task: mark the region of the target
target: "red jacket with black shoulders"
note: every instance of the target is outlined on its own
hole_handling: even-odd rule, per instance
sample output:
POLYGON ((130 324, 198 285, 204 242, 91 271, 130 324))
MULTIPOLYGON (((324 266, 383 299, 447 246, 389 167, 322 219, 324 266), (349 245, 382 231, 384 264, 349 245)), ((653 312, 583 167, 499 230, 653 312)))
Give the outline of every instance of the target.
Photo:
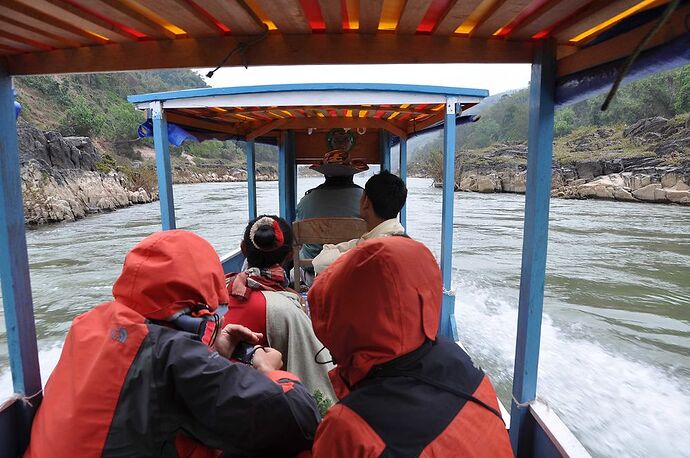
POLYGON ((405 237, 394 236, 369 240, 343 255, 316 279, 308 294, 316 335, 330 351, 338 366, 329 374, 340 402, 330 409, 318 429, 312 452, 315 457, 475 457, 513 457, 508 435, 500 415, 496 394, 488 378, 455 342, 437 336, 442 290, 440 270, 431 252, 420 243, 405 237))
POLYGON ((165 322, 176 314, 203 304, 211 312, 228 301, 223 271, 215 251, 205 240, 187 231, 168 231, 152 235, 139 244, 127 255, 121 275, 113 287, 114 301, 104 303, 75 319, 67 336, 60 359, 45 388, 44 398, 33 423, 30 444, 24 456, 42 458, 159 456, 164 457, 193 456, 218 456, 216 449, 234 457, 292 455, 309 448, 320 417, 314 401, 292 373, 277 371, 265 375, 246 365, 229 361, 210 349, 198 336, 169 327, 165 322))

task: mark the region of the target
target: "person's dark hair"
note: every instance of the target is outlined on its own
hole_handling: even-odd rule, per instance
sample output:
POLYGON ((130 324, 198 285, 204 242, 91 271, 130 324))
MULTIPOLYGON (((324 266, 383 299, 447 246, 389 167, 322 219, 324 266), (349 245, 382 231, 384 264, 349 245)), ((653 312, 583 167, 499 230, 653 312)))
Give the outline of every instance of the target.
POLYGON ((405 204, 407 193, 407 189, 403 181, 397 176, 387 171, 383 171, 372 176, 365 184, 365 193, 367 197, 372 204, 375 214, 379 217, 385 220, 395 218, 405 204))
POLYGON ((266 268, 276 264, 281 264, 287 256, 292 246, 293 238, 291 226, 283 219, 274 215, 262 215, 249 222, 245 230, 243 240, 245 248, 247 262, 250 267, 266 268))

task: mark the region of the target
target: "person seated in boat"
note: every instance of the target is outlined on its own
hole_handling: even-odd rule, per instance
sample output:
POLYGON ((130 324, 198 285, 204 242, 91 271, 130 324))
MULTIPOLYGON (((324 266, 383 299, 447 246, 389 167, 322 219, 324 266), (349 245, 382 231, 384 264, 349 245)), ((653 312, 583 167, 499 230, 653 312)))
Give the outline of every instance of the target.
POLYGON ((315 362, 314 355, 323 347, 314 334, 310 320, 302 308, 301 296, 289 288, 283 264, 293 257, 293 239, 291 226, 282 218, 272 215, 263 215, 249 222, 245 230, 241 246, 241 250, 246 259, 248 267, 245 271, 227 276, 227 287, 229 295, 229 308, 224 320, 243 325, 263 335, 261 343, 281 351, 286 370, 299 376, 303 384, 312 393, 319 391, 330 400, 336 400, 328 375, 331 365, 322 365, 315 362))
POLYGON ((368 231, 360 238, 337 244, 325 244, 321 252, 313 259, 312 264, 317 276, 345 252, 353 248, 363 241, 373 238, 404 234, 405 230, 397 218, 399 213, 405 204, 407 195, 407 189, 404 182, 397 176, 387 171, 383 171, 372 176, 367 182, 359 203, 359 216, 366 221, 368 231))
POLYGON ((222 450, 227 456, 290 455, 309 448, 320 417, 314 401, 296 376, 281 370, 281 354, 273 349, 255 349, 251 366, 228 360, 241 340, 257 345, 262 336, 241 325, 230 324, 222 329, 214 327, 229 300, 223 270, 216 252, 207 241, 191 232, 173 230, 153 234, 136 245, 126 256, 121 274, 113 286, 114 300, 99 305, 74 320, 66 338, 60 359, 44 390, 44 396, 32 425, 31 438, 25 457, 166 456, 216 457, 222 450), (211 327, 211 348, 200 340, 211 327))
POLYGON ((424 245, 405 236, 393 236, 365 241, 341 257, 316 278, 308 294, 315 333, 328 349, 337 365, 331 372, 331 378, 340 402, 329 410, 318 428, 312 452, 316 458, 399 456, 474 456, 513 457, 509 438, 499 410, 496 394, 487 376, 475 366, 469 356, 452 340, 437 335, 442 298, 441 272, 433 255, 424 245))
MULTIPOLYGON (((318 186, 307 191, 296 207, 296 221, 312 218, 335 217, 359 217, 360 210, 359 202, 364 190, 353 182, 353 175, 368 170, 368 166, 363 161, 350 159, 348 153, 343 150, 334 150, 327 153, 320 163, 312 164, 309 168, 325 175, 325 181, 318 186)), ((306 244, 301 249, 300 256, 305 259, 312 259, 321 252, 321 245, 311 244, 306 244)), ((308 285, 313 279, 313 270, 305 269, 307 274, 303 277, 308 285)))

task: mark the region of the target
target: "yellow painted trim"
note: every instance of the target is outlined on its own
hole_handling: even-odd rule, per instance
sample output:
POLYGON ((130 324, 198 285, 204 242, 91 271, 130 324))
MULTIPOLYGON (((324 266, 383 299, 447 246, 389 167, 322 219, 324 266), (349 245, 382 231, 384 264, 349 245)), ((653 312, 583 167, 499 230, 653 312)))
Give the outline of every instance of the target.
POLYGON ((666 3, 667 0, 645 0, 605 21, 589 29, 570 39, 569 42, 575 44, 615 24, 625 18, 647 7, 654 6, 658 4, 666 3))
POLYGON ((185 30, 171 23, 137 1, 127 0, 120 0, 120 2, 130 9, 144 16, 168 30, 176 35, 186 35, 187 33, 185 30))
POLYGON ((483 0, 474 10, 460 26, 456 29, 454 33, 459 34, 471 34, 480 22, 490 11, 495 10, 496 5, 501 0, 483 0))

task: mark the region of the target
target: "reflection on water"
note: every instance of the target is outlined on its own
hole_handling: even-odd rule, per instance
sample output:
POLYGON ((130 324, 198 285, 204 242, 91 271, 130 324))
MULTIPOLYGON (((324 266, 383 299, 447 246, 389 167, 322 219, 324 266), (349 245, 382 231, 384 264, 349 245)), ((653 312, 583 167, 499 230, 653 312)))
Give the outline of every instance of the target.
MULTIPOLYGON (((690 208, 609 202, 553 200, 551 208, 551 225, 538 393, 563 419, 592 453, 601 456, 688 456, 687 437, 690 423, 690 208)), ((516 195, 488 195, 460 193, 456 195, 454 234, 454 276, 456 284, 458 328, 464 345, 491 376, 506 406, 509 400, 516 325, 524 198, 516 195)), ((28 231, 28 239, 37 328, 44 378, 57 361, 62 340, 73 317, 108 299, 128 248, 160 227, 157 202, 90 217, 77 223, 59 224, 28 231)), ((244 182, 175 186, 178 227, 193 230, 208 239, 221 255, 237 247, 246 221, 246 195, 244 182)), ((440 191, 431 187, 429 180, 411 179, 408 216, 409 235, 426 243, 438 256, 440 244, 440 191)), ((278 196, 275 183, 258 182, 258 204, 261 212, 277 213, 278 196)), ((11 392, 3 334, 0 349, 0 398, 11 392)), ((300 193, 320 182, 316 178, 300 178, 300 193)))

